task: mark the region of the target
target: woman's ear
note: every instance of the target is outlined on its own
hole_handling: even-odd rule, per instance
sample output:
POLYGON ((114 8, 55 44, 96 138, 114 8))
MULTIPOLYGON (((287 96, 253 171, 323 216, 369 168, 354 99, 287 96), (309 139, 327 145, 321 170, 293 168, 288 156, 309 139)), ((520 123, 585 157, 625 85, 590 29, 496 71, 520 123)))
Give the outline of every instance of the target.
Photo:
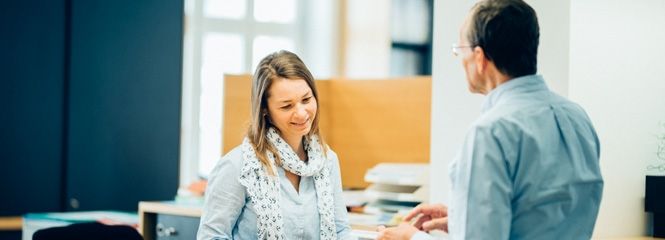
POLYGON ((262 115, 266 120, 268 123, 272 124, 272 121, 270 115, 268 113, 267 109, 263 109, 265 110, 262 110, 262 115))

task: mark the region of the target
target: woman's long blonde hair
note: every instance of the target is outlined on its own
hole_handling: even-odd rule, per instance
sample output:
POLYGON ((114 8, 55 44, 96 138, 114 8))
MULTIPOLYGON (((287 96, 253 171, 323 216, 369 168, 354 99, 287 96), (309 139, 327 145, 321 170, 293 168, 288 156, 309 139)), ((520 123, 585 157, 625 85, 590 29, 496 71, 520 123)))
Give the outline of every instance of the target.
POLYGON ((260 61, 252 78, 251 99, 251 118, 249 127, 247 132, 247 136, 255 151, 258 158, 270 175, 276 173, 269 162, 267 152, 272 153, 275 157, 276 165, 281 165, 280 157, 275 147, 267 140, 267 132, 270 127, 275 127, 269 120, 267 99, 269 98, 269 89, 272 83, 278 79, 304 79, 312 91, 317 104, 317 109, 315 117, 312 122, 311 130, 306 137, 308 140, 311 135, 319 135, 319 140, 323 149, 324 158, 326 156, 327 146, 321 136, 319 128, 319 117, 320 117, 318 92, 313 77, 311 73, 299 57, 295 54, 285 50, 281 50, 265 57, 260 61))

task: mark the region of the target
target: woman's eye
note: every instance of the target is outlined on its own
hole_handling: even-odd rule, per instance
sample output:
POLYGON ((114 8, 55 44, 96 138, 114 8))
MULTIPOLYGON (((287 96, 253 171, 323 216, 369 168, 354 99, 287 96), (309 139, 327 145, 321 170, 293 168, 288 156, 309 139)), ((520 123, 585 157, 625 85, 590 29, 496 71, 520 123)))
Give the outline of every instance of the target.
POLYGON ((286 110, 291 108, 291 105, 286 105, 279 108, 286 110))
POLYGON ((313 97, 308 97, 303 99, 303 103, 308 103, 311 99, 313 97))

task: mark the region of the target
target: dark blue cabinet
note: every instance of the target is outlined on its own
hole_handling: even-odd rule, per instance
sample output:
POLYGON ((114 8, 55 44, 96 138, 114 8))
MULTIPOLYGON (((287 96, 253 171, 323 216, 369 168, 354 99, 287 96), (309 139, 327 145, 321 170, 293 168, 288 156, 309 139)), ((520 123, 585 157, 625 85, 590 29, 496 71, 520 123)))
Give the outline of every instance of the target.
POLYGON ((40 1, 36 0, 23 0, 21 1, 3 1, 0 11, 0 216, 19 215, 28 211, 56 211, 61 209, 62 189, 62 167, 64 127, 65 57, 65 0, 40 1))
POLYGON ((653 223, 652 226, 652 236, 659 238, 665 238, 665 192, 663 191, 665 188, 665 176, 650 176, 646 175, 645 192, 645 211, 651 213, 653 223))
POLYGON ((137 210, 138 200, 166 200, 175 197, 178 184, 181 79, 184 1, 141 0, 104 1, 74 0, 71 7, 72 16, 69 93, 66 196, 68 210, 88 210, 111 208, 119 210, 137 210))

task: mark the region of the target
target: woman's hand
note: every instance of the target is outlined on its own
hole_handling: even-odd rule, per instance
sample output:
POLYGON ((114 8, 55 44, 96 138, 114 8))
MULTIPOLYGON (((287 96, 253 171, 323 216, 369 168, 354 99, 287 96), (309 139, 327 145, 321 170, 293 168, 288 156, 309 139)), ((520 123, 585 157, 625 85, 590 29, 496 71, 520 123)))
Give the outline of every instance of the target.
POLYGON ((396 227, 388 228, 383 227, 385 226, 380 226, 377 230, 379 231, 379 235, 376 240, 406 240, 410 239, 419 230, 413 226, 412 226, 407 223, 402 223, 396 227))

